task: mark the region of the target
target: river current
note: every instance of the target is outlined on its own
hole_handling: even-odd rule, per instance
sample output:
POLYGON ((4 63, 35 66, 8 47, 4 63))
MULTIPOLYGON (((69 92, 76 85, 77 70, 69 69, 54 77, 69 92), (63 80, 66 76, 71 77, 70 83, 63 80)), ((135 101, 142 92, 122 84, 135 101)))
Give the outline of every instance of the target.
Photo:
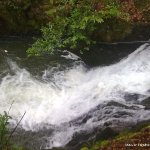
MULTIPOLYGON (((10 51, 1 47, 0 66, 0 113, 7 111, 10 107, 12 105, 10 113, 13 119, 11 121, 11 127, 15 126, 25 112, 25 115, 18 128, 24 132, 30 132, 37 133, 42 131, 42 134, 39 134, 37 140, 33 139, 34 143, 41 143, 37 149, 44 148, 62 147, 69 143, 75 136, 75 135, 86 132, 90 133, 97 128, 103 128, 106 124, 111 127, 126 124, 135 124, 138 122, 150 119, 150 111, 143 102, 146 99, 150 96, 150 44, 143 44, 121 60, 112 64, 93 67, 89 67, 83 62, 81 58, 74 54, 67 51, 57 53, 57 55, 50 59, 48 58, 29 58, 17 56, 10 51), (56 61, 59 57, 59 63, 56 61)), ((30 143, 31 140, 27 141, 30 143)))

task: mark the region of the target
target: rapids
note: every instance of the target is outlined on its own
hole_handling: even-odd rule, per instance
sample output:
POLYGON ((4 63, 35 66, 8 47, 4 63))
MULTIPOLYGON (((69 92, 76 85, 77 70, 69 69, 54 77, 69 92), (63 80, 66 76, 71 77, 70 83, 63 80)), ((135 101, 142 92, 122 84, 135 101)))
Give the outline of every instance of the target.
POLYGON ((10 67, 10 71, 7 69, 2 69, 1 73, 0 90, 0 114, 7 110, 8 110, 12 103, 13 103, 10 113, 13 119, 10 121, 13 127, 20 119, 22 115, 26 112, 26 114, 20 124, 20 128, 26 131, 30 131, 37 132, 43 130, 51 130, 50 134, 45 137, 47 143, 41 144, 44 148, 60 147, 64 146, 71 141, 74 135, 81 132, 89 132, 98 127, 103 127, 106 122, 112 122, 135 123, 141 121, 150 119, 150 110, 146 109, 144 105, 142 105, 142 101, 150 96, 150 44, 144 44, 128 56, 117 63, 106 66, 102 66, 91 68, 87 68, 78 56, 68 52, 68 55, 62 56, 66 59, 73 59, 72 65, 68 66, 65 68, 61 69, 57 66, 53 67, 47 66, 38 77, 32 74, 29 69, 18 66, 16 62, 12 60, 8 57, 4 58, 4 64, 10 67))

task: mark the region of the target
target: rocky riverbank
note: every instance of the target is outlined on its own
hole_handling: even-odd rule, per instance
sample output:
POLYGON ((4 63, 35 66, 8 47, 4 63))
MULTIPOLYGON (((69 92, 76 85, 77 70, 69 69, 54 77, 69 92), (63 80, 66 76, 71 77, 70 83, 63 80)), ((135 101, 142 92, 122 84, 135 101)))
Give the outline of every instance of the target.
POLYGON ((80 150, 128 150, 126 149, 135 150, 149 150, 150 148, 150 127, 149 123, 147 124, 140 124, 133 128, 129 130, 125 130, 118 135, 114 138, 107 140, 105 140, 94 142, 95 143, 91 145, 93 146, 85 146, 80 150))

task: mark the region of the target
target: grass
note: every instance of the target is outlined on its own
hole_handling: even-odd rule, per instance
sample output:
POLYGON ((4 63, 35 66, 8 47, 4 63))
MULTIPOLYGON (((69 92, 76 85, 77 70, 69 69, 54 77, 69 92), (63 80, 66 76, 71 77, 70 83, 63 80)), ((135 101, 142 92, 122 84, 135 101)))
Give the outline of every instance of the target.
POLYGON ((24 114, 16 126, 11 132, 8 127, 9 123, 12 118, 9 114, 10 109, 8 112, 4 111, 4 114, 0 114, 0 150, 25 150, 24 148, 20 147, 19 148, 16 144, 15 146, 11 141, 11 138, 13 134, 16 130, 18 126, 23 118, 25 114, 24 112, 24 114))

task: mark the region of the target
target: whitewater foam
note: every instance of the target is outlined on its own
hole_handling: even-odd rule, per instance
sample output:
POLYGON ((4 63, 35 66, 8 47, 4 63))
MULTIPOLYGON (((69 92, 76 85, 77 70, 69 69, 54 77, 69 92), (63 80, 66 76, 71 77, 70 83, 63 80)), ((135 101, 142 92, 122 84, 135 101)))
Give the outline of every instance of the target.
POLYGON ((128 122, 131 121, 135 121, 150 119, 150 111, 144 109, 144 107, 137 103, 150 96, 150 56, 150 45, 144 44, 126 58, 115 64, 108 66, 94 68, 89 70, 82 65, 82 63, 62 71, 53 72, 52 68, 44 71, 42 78, 42 81, 36 79, 25 69, 21 69, 13 62, 9 60, 9 64, 14 73, 13 75, 9 74, 3 78, 0 84, 0 114, 7 110, 14 100, 14 102, 10 113, 14 119, 12 123, 16 124, 25 111, 27 112, 20 125, 23 129, 35 131, 42 130, 43 127, 50 128, 55 125, 54 133, 49 137, 48 147, 58 146, 62 146, 66 144, 71 140, 74 133, 77 132, 89 130, 101 125, 116 118, 112 115, 119 112, 119 107, 112 108, 107 106, 107 109, 112 111, 110 115, 105 115, 105 108, 101 109, 90 118, 86 123, 79 125, 69 124, 73 121, 87 114, 99 105, 107 104, 108 102, 113 101, 129 106, 137 106, 136 109, 125 109, 120 110, 130 114, 116 119, 124 120, 128 122), (124 97, 126 93, 130 93, 142 95, 142 97, 136 100, 128 101, 124 97), (96 118, 101 115, 102 121, 96 118))

